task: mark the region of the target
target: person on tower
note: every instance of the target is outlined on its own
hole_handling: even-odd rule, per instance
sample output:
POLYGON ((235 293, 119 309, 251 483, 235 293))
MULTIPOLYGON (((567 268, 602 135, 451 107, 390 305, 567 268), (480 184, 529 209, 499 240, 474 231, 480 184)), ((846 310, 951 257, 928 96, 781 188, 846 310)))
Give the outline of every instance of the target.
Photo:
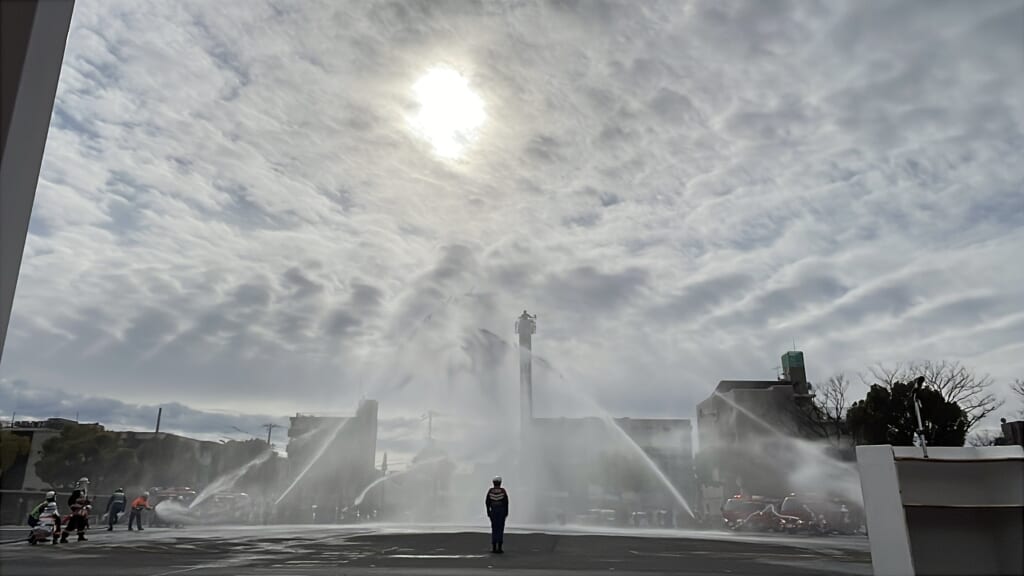
POLYGON ((488 490, 485 501, 486 511, 491 524, 492 553, 503 553, 503 536, 506 519, 509 511, 509 500, 507 492, 501 485, 503 479, 499 476, 495 476, 492 481, 493 486, 488 490))

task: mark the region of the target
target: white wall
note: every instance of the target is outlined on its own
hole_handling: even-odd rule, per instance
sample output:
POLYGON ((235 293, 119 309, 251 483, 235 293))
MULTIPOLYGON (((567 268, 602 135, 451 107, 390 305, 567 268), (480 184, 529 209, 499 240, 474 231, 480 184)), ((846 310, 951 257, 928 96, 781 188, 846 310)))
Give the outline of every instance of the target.
POLYGON ((876 576, 929 574, 942 575, 1024 575, 1024 448, 1017 446, 978 448, 930 448, 926 459, 920 448, 896 448, 885 446, 858 446, 857 455, 871 545, 873 566, 876 576))

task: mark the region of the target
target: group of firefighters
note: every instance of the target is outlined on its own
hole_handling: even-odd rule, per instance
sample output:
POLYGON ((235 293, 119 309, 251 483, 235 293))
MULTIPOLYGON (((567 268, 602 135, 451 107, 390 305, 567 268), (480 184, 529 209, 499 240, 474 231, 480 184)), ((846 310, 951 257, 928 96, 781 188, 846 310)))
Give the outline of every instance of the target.
MULTIPOLYGON (((89 490, 89 480, 85 476, 76 482, 75 487, 67 501, 70 513, 62 516, 54 491, 47 492, 44 500, 32 509, 28 517, 28 524, 33 530, 29 539, 33 544, 37 538, 37 528, 46 526, 48 534, 52 534, 52 544, 67 543, 70 532, 76 532, 78 541, 87 541, 85 534, 89 526, 89 517, 93 507, 93 503, 89 490)), ((144 492, 132 501, 130 507, 123 488, 117 488, 109 499, 106 506, 107 530, 112 531, 119 518, 125 511, 126 507, 130 508, 128 531, 133 530, 133 526, 142 531, 142 510, 152 509, 149 503, 149 492, 144 492)))
MULTIPOLYGON (((45 527, 47 536, 52 535, 52 544, 67 543, 69 532, 76 531, 78 541, 87 541, 85 533, 89 526, 89 515, 92 508, 92 501, 89 494, 89 480, 85 477, 79 479, 67 502, 71 512, 62 519, 54 490, 46 493, 45 500, 32 509, 27 522, 32 529, 28 542, 35 544, 41 538, 37 533, 38 528, 45 527)), ((509 510, 509 500, 507 492, 502 486, 501 476, 494 478, 485 498, 485 506, 492 528, 492 553, 503 553, 503 536, 505 523, 509 510)), ((109 499, 106 506, 107 530, 112 532, 120 515, 124 513, 128 501, 123 488, 117 488, 109 499)), ((131 502, 128 530, 133 530, 133 525, 142 531, 142 510, 151 509, 148 492, 144 492, 131 502)))

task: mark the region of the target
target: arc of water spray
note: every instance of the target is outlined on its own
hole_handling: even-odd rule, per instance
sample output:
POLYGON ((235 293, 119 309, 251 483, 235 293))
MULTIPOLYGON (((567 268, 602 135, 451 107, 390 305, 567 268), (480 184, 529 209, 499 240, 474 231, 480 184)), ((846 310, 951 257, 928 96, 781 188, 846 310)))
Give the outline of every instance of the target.
POLYGON ((341 431, 352 419, 345 419, 338 424, 330 434, 326 435, 323 441, 313 456, 306 465, 301 472, 282 494, 278 497, 274 504, 276 506, 292 491, 315 464, 335 439, 341 431))
POLYGON ((267 450, 259 455, 254 459, 240 467, 218 477, 209 485, 200 492, 193 501, 189 504, 188 509, 190 510, 210 497, 231 487, 253 467, 266 461, 272 454, 274 450, 267 450))
MULTIPOLYGON (((696 517, 685 498, 672 483, 667 476, 654 461, 636 442, 633 438, 628 435, 608 412, 594 399, 576 388, 575 392, 591 404, 599 414, 599 419, 605 423, 622 441, 640 457, 662 485, 670 492, 673 497, 683 508, 689 516, 696 517)), ((543 360, 545 367, 555 373, 564 382, 569 383, 568 379, 547 360, 531 353, 534 357, 543 360)))
POLYGON ((686 500, 660 468, 647 454, 618 424, 610 415, 604 413, 601 418, 629 445, 633 447, 638 455, 644 460, 658 479, 670 492, 677 501, 691 518, 695 518, 695 515, 686 500))
MULTIPOLYGON (((729 405, 772 433, 793 443, 801 453, 809 455, 820 462, 824 462, 845 474, 852 474, 859 477, 859 470, 855 464, 838 460, 816 450, 809 450, 807 445, 814 445, 809 441, 788 435, 743 406, 715 391, 714 396, 718 397, 729 405)), ((854 500, 859 500, 860 496, 858 489, 844 489, 840 486, 847 496, 854 500)))
POLYGON ((378 478, 369 484, 357 497, 354 501, 353 506, 359 506, 365 498, 368 493, 376 486, 385 482, 412 472, 412 471, 428 464, 439 463, 447 458, 442 456, 422 461, 414 464, 404 470, 378 478))
MULTIPOLYGON (((733 408, 747 416, 753 421, 763 427, 777 436, 794 441, 806 441, 792 436, 785 433, 751 411, 733 400, 716 391, 714 395, 728 404, 733 408)), ((827 459, 830 463, 838 466, 841 468, 857 472, 856 466, 846 462, 839 461, 824 455, 820 455, 823 459, 827 459)))

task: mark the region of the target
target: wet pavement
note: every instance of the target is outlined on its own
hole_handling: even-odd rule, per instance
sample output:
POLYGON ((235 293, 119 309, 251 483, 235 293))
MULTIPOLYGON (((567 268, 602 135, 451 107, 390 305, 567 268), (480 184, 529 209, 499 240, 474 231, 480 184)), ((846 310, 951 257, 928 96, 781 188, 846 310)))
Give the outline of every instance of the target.
POLYGON ((90 531, 89 541, 56 546, 10 543, 0 546, 0 572, 6 576, 40 576, 73 574, 163 576, 186 574, 193 576, 309 576, 332 575, 590 574, 764 574, 769 575, 872 574, 867 542, 863 537, 808 538, 658 531, 634 532, 567 530, 515 530, 507 535, 504 555, 489 554, 489 536, 477 527, 413 528, 393 526, 364 527, 338 526, 263 526, 226 528, 147 529, 144 533, 90 531))

